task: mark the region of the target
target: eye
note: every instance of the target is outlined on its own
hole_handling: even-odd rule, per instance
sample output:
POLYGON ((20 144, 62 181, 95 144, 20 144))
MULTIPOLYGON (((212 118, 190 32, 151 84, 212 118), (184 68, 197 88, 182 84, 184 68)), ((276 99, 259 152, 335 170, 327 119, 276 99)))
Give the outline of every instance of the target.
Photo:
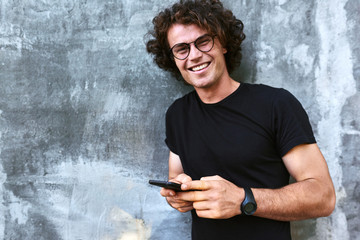
POLYGON ((211 41, 211 37, 207 36, 205 36, 200 38, 196 41, 196 45, 199 46, 204 46, 210 43, 211 41))
POLYGON ((180 45, 176 45, 173 49, 174 53, 181 54, 183 54, 187 52, 188 50, 188 46, 185 44, 178 44, 180 45))

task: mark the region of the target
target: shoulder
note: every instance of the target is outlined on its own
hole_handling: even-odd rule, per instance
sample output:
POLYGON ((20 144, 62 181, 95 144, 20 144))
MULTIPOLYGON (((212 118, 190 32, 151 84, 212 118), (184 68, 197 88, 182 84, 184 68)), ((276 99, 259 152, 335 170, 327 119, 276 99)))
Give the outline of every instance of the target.
POLYGON ((292 94, 287 90, 283 88, 278 88, 263 84, 251 84, 248 83, 244 84, 245 91, 246 91, 253 96, 262 98, 266 98, 268 100, 286 100, 291 98, 295 98, 293 94, 292 94))
POLYGON ((181 97, 177 99, 171 104, 167 110, 167 116, 177 114, 186 110, 190 103, 194 102, 196 98, 196 95, 195 90, 194 90, 181 97))
POLYGON ((275 95, 280 94, 283 92, 288 92, 288 91, 282 88, 273 87, 265 84, 259 84, 243 83, 244 86, 243 87, 248 91, 254 94, 259 94, 263 95, 264 94, 268 96, 271 95, 275 95))
POLYGON ((243 93, 246 94, 246 98, 251 99, 251 101, 254 101, 265 104, 276 104, 276 102, 285 100, 286 102, 286 99, 293 98, 293 95, 288 91, 282 88, 273 87, 268 85, 262 84, 253 84, 245 83, 243 87, 243 93))
POLYGON ((262 84, 245 84, 243 93, 245 93, 244 100, 250 105, 249 108, 252 112, 255 109, 259 109, 272 115, 280 112, 289 112, 303 109, 301 104, 294 95, 287 90, 283 88, 279 88, 266 85, 262 84))

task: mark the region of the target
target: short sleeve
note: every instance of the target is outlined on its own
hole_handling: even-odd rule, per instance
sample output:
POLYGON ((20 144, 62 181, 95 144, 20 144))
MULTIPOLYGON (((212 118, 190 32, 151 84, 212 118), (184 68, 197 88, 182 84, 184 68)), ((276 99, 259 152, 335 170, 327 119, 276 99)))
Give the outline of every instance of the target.
POLYGON ((316 142, 308 116, 306 112, 299 101, 289 92, 284 89, 279 89, 279 90, 275 97, 274 104, 274 123, 276 140, 276 144, 279 152, 282 157, 289 151, 296 146, 301 144, 305 144, 316 143, 316 142))
POLYGON ((172 153, 178 154, 178 152, 176 148, 174 126, 174 119, 176 119, 176 116, 174 116, 175 111, 174 110, 174 104, 170 106, 166 113, 165 125, 166 127, 166 135, 165 142, 166 144, 172 153))

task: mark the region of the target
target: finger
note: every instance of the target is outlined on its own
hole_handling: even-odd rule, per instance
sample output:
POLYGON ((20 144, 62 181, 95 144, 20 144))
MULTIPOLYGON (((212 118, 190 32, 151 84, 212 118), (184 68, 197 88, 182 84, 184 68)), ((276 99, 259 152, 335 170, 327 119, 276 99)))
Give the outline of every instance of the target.
POLYGON ((181 190, 200 190, 205 191, 203 190, 208 190, 210 189, 210 185, 207 181, 197 180, 198 181, 193 181, 182 184, 181 188, 183 189, 181 190))
POLYGON ((180 211, 179 209, 185 210, 188 211, 189 209, 193 209, 193 205, 192 202, 178 201, 173 198, 167 198, 167 200, 171 207, 172 207, 180 211))
POLYGON ((215 219, 220 219, 221 217, 221 216, 218 212, 211 210, 196 210, 196 215, 197 213, 198 217, 202 218, 215 219))
POLYGON ((194 209, 193 206, 189 206, 185 207, 181 207, 177 209, 179 211, 183 213, 190 211, 194 209))
POLYGON ((160 191, 160 194, 164 197, 173 197, 177 194, 176 193, 174 190, 162 188, 160 191))
POLYGON ((191 207, 192 208, 193 207, 193 203, 191 202, 181 202, 174 204, 178 207, 176 208, 186 208, 191 207))
POLYGON ((192 202, 190 201, 185 200, 178 196, 178 194, 174 197, 166 197, 166 200, 170 203, 172 204, 170 205, 175 205, 176 203, 177 207, 192 205, 192 202))
POLYGON ((179 175, 174 179, 181 183, 189 182, 192 181, 192 178, 189 176, 183 173, 179 175))
POLYGON ((208 210, 210 209, 209 204, 209 202, 207 201, 200 201, 196 202, 193 202, 192 206, 194 206, 192 207, 198 211, 203 211, 208 210))
POLYGON ((178 199, 179 200, 190 202, 200 201, 204 201, 208 199, 207 195, 208 194, 202 191, 188 191, 186 192, 177 192, 176 196, 174 198, 178 199))

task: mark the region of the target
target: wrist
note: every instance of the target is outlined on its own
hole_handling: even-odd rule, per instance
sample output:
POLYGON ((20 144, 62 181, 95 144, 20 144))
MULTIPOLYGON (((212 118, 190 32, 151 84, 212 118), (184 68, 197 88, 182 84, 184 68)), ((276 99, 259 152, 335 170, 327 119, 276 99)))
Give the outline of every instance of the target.
POLYGON ((256 212, 257 208, 257 204, 254 197, 252 190, 248 187, 244 187, 244 198, 241 204, 241 215, 245 215, 249 216, 254 214, 256 212))
POLYGON ((245 195, 244 189, 240 187, 238 187, 238 191, 236 192, 237 196, 236 207, 235 211, 235 215, 242 215, 241 208, 241 203, 243 202, 245 195))

